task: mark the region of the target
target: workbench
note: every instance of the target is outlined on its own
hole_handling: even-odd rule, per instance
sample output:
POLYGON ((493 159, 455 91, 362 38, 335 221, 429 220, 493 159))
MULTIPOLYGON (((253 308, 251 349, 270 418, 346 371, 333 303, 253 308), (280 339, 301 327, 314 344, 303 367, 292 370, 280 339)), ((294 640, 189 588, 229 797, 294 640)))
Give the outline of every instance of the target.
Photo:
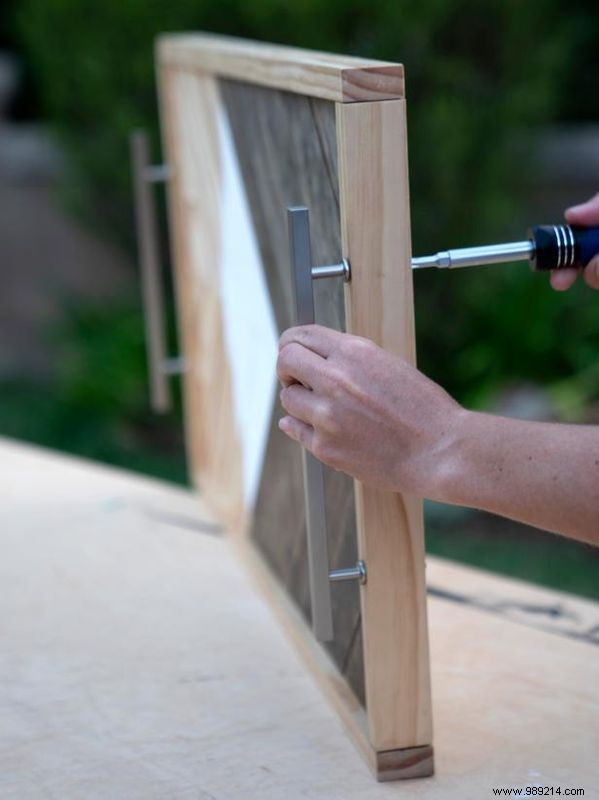
POLYGON ((428 557, 427 568, 435 738, 436 776, 430 779, 377 785, 225 536, 198 497, 181 488, 4 440, 0 442, 0 665, 0 797, 22 800, 94 798, 227 800, 397 798, 460 800, 492 798, 494 789, 534 786, 584 790, 584 798, 599 797, 599 604, 428 557))

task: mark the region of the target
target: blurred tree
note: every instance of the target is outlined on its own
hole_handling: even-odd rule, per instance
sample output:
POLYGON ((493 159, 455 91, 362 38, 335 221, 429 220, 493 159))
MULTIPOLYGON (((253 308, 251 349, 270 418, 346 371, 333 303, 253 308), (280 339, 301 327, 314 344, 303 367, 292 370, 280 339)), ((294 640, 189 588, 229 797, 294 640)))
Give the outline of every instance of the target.
POLYGON ((184 446, 180 422, 175 422, 172 416, 157 416, 149 408, 144 377, 145 352, 139 307, 127 298, 109 307, 88 308, 65 306, 61 323, 49 332, 55 348, 56 373, 50 385, 41 386, 32 379, 23 377, 3 380, 0 386, 0 417, 2 434, 179 482, 185 482, 184 446))
MULTIPOLYGON (((522 237, 521 201, 537 130, 553 120, 596 120, 599 110, 597 94, 599 7, 595 0, 538 0, 533 4, 514 0, 422 0, 418 3, 362 0, 181 0, 171 3, 142 0, 6 0, 0 38, 11 46, 19 42, 35 85, 30 90, 29 107, 37 101, 66 146, 70 170, 65 181, 70 204, 97 229, 131 247, 132 231, 128 138, 131 129, 141 125, 152 130, 156 154, 159 144, 152 42, 159 33, 200 29, 256 39, 404 62, 406 67, 409 116, 412 214, 414 251, 423 254, 440 248, 522 237)), ((523 381, 544 386, 565 418, 579 419, 583 408, 599 395, 599 371, 595 366, 599 337, 599 303, 580 285, 564 296, 553 293, 541 276, 533 276, 522 266, 417 275, 416 301, 420 366, 465 404, 483 406, 506 384, 523 381)), ((4 432, 156 474, 181 479, 180 439, 168 435, 174 419, 158 422, 148 415, 143 387, 142 333, 139 309, 126 305, 121 309, 71 309, 57 341, 61 366, 51 398, 32 387, 3 385, 0 395, 0 414, 4 432)), ((506 548, 493 534, 477 543, 459 533, 462 522, 448 530, 431 526, 433 549, 518 574, 530 558, 538 565, 536 579, 586 591, 597 582, 589 558, 572 543, 562 543, 558 556, 547 536, 531 556, 519 530, 506 548)))
MULTIPOLYGON (((558 0, 539 0, 533 5, 514 0, 422 0, 418 4, 359 0, 179 0, 175 3, 135 0, 21 0, 16 21, 46 110, 67 145, 72 171, 68 181, 71 199, 93 224, 129 243, 132 229, 127 136, 138 124, 151 128, 158 148, 153 47, 155 36, 166 31, 202 29, 284 43, 404 61, 407 73, 414 252, 522 236, 521 189, 531 161, 514 142, 534 141, 533 132, 563 111, 568 115, 596 113, 591 66, 597 62, 593 20, 599 22, 599 7, 588 0, 571 0, 566 14, 558 0)), ((506 381, 524 379, 549 384, 586 369, 599 341, 599 319, 589 293, 577 288, 566 297, 554 295, 542 279, 518 267, 439 276, 418 274, 417 309, 420 361, 424 369, 463 401, 480 405, 506 381)))
POLYGON ((599 117, 599 94, 597 90, 597 77, 599 73, 599 4, 594 0, 571 0, 567 5, 567 11, 564 15, 567 21, 571 43, 565 68, 564 84, 559 111, 561 119, 573 121, 597 121, 599 117))
POLYGON ((424 0, 418 4, 359 0, 305 0, 293 3, 280 0, 180 0, 175 3, 105 0, 101 3, 78 0, 22 0, 18 7, 18 24, 38 82, 44 107, 66 141, 78 179, 79 204, 95 222, 126 239, 130 231, 127 135, 131 128, 141 124, 157 129, 153 52, 153 39, 163 31, 203 29, 266 40, 401 61, 407 65, 415 243, 429 247, 445 243, 450 236, 462 239, 498 231, 512 219, 515 177, 508 148, 516 133, 545 120, 554 110, 571 41, 570 26, 553 24, 558 8, 557 0, 539 0, 533 5, 511 0, 491 0, 483 5, 472 0, 424 0))

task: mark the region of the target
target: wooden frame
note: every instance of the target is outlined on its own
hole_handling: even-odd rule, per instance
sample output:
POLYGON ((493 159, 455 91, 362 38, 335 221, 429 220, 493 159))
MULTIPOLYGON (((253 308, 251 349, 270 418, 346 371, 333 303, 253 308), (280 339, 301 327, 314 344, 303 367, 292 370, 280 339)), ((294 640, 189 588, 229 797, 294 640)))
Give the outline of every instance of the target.
POLYGON ((158 44, 158 60, 162 65, 224 76, 256 84, 339 102, 369 101, 404 97, 404 72, 401 64, 334 55, 295 48, 270 45, 221 36, 180 34, 163 37, 158 44))
POLYGON ((365 710, 276 581, 247 534, 252 509, 244 492, 242 435, 235 423, 233 376, 227 362, 216 270, 222 248, 217 207, 223 166, 218 150, 218 77, 335 102, 335 109, 342 253, 352 264, 352 279, 345 291, 346 330, 369 338, 413 363, 415 358, 407 156, 406 115, 402 66, 202 35, 165 36, 158 42, 157 53, 165 150, 173 171, 169 199, 183 352, 192 369, 185 382, 187 440, 192 474, 207 500, 236 539, 253 571, 379 779, 432 775, 432 725, 424 569, 424 540, 421 502, 418 498, 377 491, 355 482, 358 553, 367 563, 369 580, 360 590, 364 652, 365 710))

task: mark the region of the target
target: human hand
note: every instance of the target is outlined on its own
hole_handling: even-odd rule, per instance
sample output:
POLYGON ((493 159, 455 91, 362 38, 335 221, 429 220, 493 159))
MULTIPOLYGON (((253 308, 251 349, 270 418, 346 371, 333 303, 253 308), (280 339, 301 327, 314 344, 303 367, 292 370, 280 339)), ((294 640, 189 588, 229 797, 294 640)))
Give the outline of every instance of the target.
MULTIPOLYGON (((585 203, 568 208, 565 213, 565 218, 569 224, 587 226, 599 225, 599 193, 585 203)), ((550 276, 550 281, 553 288, 558 291, 564 291, 571 287, 577 279, 580 270, 572 268, 566 268, 559 270, 553 270, 550 276)), ((583 270, 584 281, 593 289, 599 289, 599 255, 596 255, 583 270)))
POLYGON ((280 338, 277 374, 282 385, 281 402, 288 414, 279 421, 280 429, 309 450, 321 461, 366 483, 385 489, 433 497, 444 471, 451 470, 452 444, 457 423, 464 411, 445 391, 405 361, 384 351, 369 340, 315 325, 287 329, 280 338))

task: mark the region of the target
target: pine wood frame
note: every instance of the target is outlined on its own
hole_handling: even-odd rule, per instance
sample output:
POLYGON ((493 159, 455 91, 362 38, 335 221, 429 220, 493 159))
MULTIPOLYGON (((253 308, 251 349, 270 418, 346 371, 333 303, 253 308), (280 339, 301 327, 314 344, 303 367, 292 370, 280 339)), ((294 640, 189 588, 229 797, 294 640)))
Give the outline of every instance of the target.
POLYGON ((366 696, 365 712, 275 580, 246 534, 248 509, 244 508, 239 470, 240 446, 231 422, 230 378, 225 367, 217 293, 210 273, 219 253, 217 239, 206 236, 199 244, 204 254, 191 253, 184 228, 215 213, 203 199, 199 186, 219 180, 209 156, 215 145, 210 120, 217 102, 216 75, 329 100, 336 104, 336 116, 343 255, 351 262, 352 278, 345 291, 347 330, 369 338, 413 363, 416 359, 412 284, 406 119, 402 65, 318 53, 206 35, 169 35, 158 40, 157 55, 165 150, 173 171, 169 199, 183 353, 208 363, 204 374, 186 380, 185 395, 188 410, 200 395, 204 400, 204 419, 186 418, 190 468, 206 498, 238 541, 239 548, 310 667, 340 713, 357 744, 379 779, 425 776, 433 772, 431 699, 424 569, 424 537, 421 499, 383 492, 355 483, 359 554, 367 563, 369 581, 361 590, 366 696), (207 123, 188 145, 197 157, 192 171, 178 169, 178 154, 173 135, 173 76, 189 75, 185 108, 191 123, 201 117, 207 123), (205 406, 215 374, 225 387, 213 409, 205 406), (186 298, 193 272, 193 279, 201 284, 201 311, 186 298), (199 353, 195 337, 196 315, 211 322, 204 326, 199 353))

